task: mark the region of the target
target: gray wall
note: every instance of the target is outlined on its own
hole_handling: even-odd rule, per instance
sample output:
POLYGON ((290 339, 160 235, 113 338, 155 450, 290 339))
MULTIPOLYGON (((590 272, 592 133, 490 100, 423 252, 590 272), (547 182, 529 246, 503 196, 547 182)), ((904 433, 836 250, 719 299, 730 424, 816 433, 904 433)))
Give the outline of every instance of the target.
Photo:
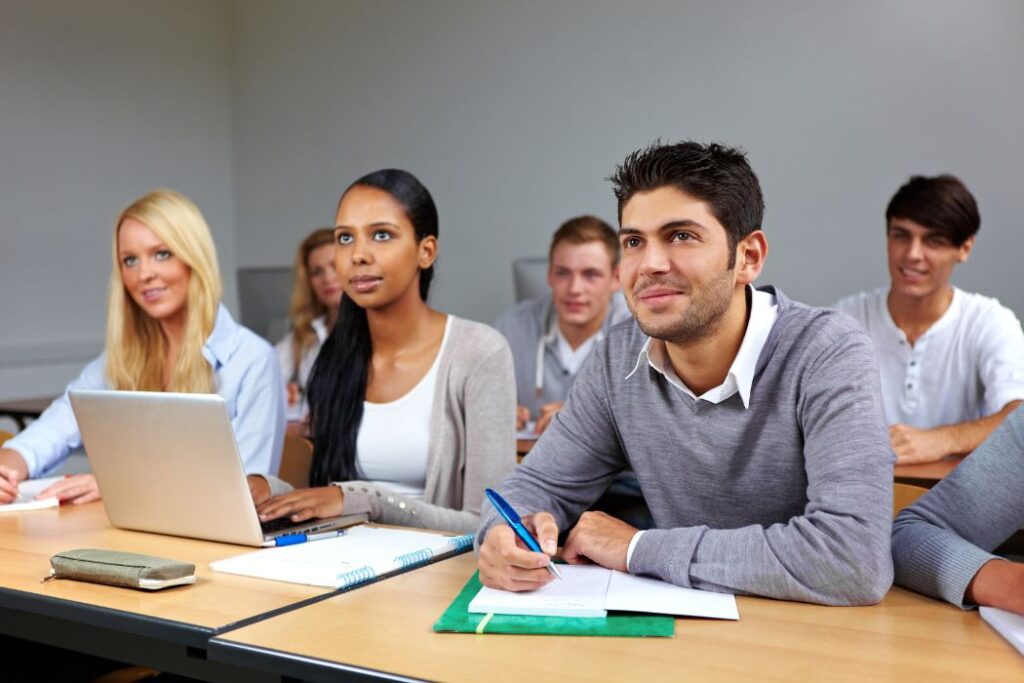
POLYGON ((745 146, 764 185, 771 252, 762 282, 775 282, 794 297, 825 305, 846 292, 886 284, 883 209, 897 186, 913 173, 955 172, 963 177, 979 199, 984 220, 977 251, 956 274, 956 284, 996 296, 1024 312, 1024 289, 1017 284, 1018 219, 1024 212, 1022 180, 1024 101, 1024 4, 1017 2, 606 2, 562 0, 556 3, 246 2, 234 16, 236 106, 236 203, 240 264, 281 263, 304 229, 331 219, 340 189, 361 173, 393 164, 416 172, 433 192, 442 218, 438 305, 486 322, 512 301, 510 259, 545 252, 551 231, 569 215, 590 211, 614 220, 614 207, 605 177, 627 152, 657 137, 721 140, 745 146))
POLYGON ((977 251, 956 276, 958 285, 994 295, 1024 313, 1024 291, 1017 272, 1018 222, 1023 213, 1024 103, 1024 2, 887 2, 610 2, 563 0, 555 2, 244 2, 235 7, 235 166, 239 264, 281 264, 304 231, 331 219, 340 190, 361 173, 393 164, 417 173, 436 196, 442 221, 437 305, 459 314, 488 321, 512 301, 510 259, 544 253, 553 228, 570 215, 592 211, 613 220, 616 212, 605 177, 625 153, 658 137, 725 141, 746 147, 765 188, 770 256, 762 282, 774 282, 799 299, 826 305, 845 292, 885 284, 883 212, 891 193, 912 173, 956 172, 979 197, 984 222, 977 251))
POLYGON ((406 2, 229 0, 0 2, 0 288, 5 306, 0 336, 0 398, 54 392, 102 342, 111 221, 123 204, 155 185, 173 186, 196 199, 214 230, 232 304, 235 266, 287 265, 302 234, 331 220, 340 190, 363 172, 395 164, 417 173, 434 193, 443 220, 437 306, 467 317, 489 320, 513 300, 510 263, 515 256, 543 254, 552 229, 568 216, 591 211, 614 221, 614 206, 605 176, 627 152, 658 137, 721 140, 746 147, 765 187, 770 256, 763 282, 778 282, 791 296, 818 304, 886 281, 882 213, 890 194, 911 174, 950 171, 961 175, 979 198, 984 222, 976 253, 955 275, 959 285, 996 296, 1024 314, 1024 288, 1017 284, 1017 221, 1024 213, 1024 134, 1024 3, 916 0, 893 2, 606 2, 579 0, 510 3, 444 0, 406 2))
POLYGON ((189 195, 203 211, 214 232, 231 303, 234 299, 235 252, 231 149, 230 4, 202 0, 147 2, 124 0, 0 2, 0 292, 3 314, 0 336, 0 399, 57 393, 103 345, 113 221, 122 207, 155 186, 173 187, 189 195))

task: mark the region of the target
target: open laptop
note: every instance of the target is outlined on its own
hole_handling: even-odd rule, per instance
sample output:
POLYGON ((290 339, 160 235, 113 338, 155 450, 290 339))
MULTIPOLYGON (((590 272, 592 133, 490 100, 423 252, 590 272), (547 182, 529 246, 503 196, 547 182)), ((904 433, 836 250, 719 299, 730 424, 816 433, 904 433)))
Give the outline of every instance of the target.
POLYGON ((224 399, 216 394, 71 390, 70 399, 92 470, 99 486, 110 523, 121 528, 254 546, 273 545, 277 537, 293 534, 321 532, 346 527, 366 520, 366 515, 349 515, 328 519, 315 519, 297 524, 284 517, 261 527, 249 490, 224 399))

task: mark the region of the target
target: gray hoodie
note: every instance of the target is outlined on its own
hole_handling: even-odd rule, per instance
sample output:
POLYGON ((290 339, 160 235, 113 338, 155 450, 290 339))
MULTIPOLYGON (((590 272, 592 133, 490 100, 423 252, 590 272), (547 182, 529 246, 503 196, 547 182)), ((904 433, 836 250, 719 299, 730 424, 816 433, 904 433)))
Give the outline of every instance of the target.
MULTIPOLYGON (((506 338, 512 350, 515 372, 518 404, 526 406, 535 418, 541 406, 548 403, 565 400, 576 376, 563 366, 557 350, 556 315, 552 305, 552 298, 549 294, 543 297, 523 301, 506 310, 497 320, 494 325, 506 338), (540 396, 537 390, 537 357, 543 347, 543 370, 540 396)), ((602 339, 614 325, 631 318, 631 314, 622 295, 619 291, 613 296, 609 311, 599 334, 602 339)))

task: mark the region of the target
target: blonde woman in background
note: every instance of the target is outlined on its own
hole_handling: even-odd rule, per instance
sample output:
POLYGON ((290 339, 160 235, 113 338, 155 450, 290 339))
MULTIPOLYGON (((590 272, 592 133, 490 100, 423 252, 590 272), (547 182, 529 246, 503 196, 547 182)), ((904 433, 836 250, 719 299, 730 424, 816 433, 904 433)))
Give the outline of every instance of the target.
POLYGON ((305 395, 310 373, 323 342, 333 328, 338 316, 342 288, 336 274, 334 261, 335 249, 333 228, 320 228, 309 234, 299 246, 294 267, 295 276, 289 314, 291 331, 275 346, 286 386, 287 412, 289 419, 300 420, 305 419, 307 411, 305 395))
MULTIPOLYGON (((122 212, 115 224, 105 352, 86 366, 67 389, 99 389, 217 393, 226 400, 238 448, 248 473, 275 473, 279 462, 284 428, 284 403, 280 373, 273 349, 254 333, 236 323, 220 301, 222 288, 214 244, 207 224, 197 207, 187 197, 170 190, 155 190, 135 201, 122 212)), ((27 478, 45 476, 81 446, 81 437, 65 390, 36 421, 0 448, 0 504, 12 501, 17 495, 17 483, 27 478)), ((91 502, 101 496, 92 474, 80 474, 61 480, 40 493, 40 497, 53 496, 76 503, 91 502)))

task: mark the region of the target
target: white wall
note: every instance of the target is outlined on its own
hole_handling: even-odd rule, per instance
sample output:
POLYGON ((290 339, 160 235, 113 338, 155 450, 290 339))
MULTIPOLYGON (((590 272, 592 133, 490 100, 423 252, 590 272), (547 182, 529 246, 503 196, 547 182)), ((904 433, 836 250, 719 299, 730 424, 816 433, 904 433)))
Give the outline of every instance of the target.
POLYGON ((190 196, 203 211, 215 234, 230 302, 234 301, 235 246, 231 164, 230 4, 210 1, 46 0, 20 2, 0 1, 0 293, 3 314, 0 326, 0 399, 56 393, 102 347, 113 222, 122 207, 155 186, 173 187, 190 196))
POLYGON ((959 285, 994 295, 1024 314, 1024 288, 1018 284, 1019 219, 1023 215, 1024 103, 1024 3, 916 0, 851 2, 632 2, 573 0, 525 2, 279 2, 256 0, 234 6, 235 161, 238 256, 240 265, 284 264, 304 232, 331 219, 340 190, 361 174, 388 165, 404 167, 419 175, 437 199, 442 220, 438 305, 465 316, 489 320, 512 301, 510 262, 515 256, 544 254, 551 231, 565 218, 585 211, 616 218, 607 176, 626 153, 658 137, 724 141, 746 147, 764 186, 771 253, 762 282, 776 282, 793 297, 826 305, 845 292, 885 284, 883 213, 889 197, 913 173, 955 172, 978 196, 984 222, 976 252, 955 278, 959 285))

